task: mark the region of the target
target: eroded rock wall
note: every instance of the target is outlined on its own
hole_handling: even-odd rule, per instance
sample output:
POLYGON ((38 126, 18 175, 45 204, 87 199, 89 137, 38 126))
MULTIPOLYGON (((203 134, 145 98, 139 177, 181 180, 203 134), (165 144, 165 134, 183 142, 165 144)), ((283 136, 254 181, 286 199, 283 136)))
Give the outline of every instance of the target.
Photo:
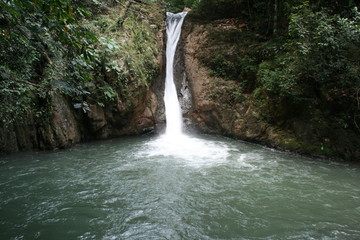
POLYGON ((154 130, 155 126, 155 118, 154 113, 157 108, 157 102, 155 94, 151 92, 148 88, 142 88, 133 100, 131 109, 126 107, 121 101, 102 107, 95 105, 88 105, 89 109, 85 112, 81 109, 75 109, 70 99, 61 95, 54 95, 51 100, 52 104, 51 109, 46 118, 40 120, 31 114, 28 115, 25 120, 8 125, 8 127, 0 129, 0 152, 4 153, 24 151, 33 149, 48 150, 66 148, 83 141, 87 141, 97 139, 103 139, 128 135, 140 134, 154 130))
POLYGON ((54 95, 51 100, 52 104, 51 108, 52 110, 46 118, 44 118, 40 122, 31 112, 21 121, 10 124, 5 128, 0 129, 0 151, 1 153, 22 151, 34 149, 49 150, 59 148, 65 148, 79 142, 82 138, 79 123, 76 118, 76 114, 73 108, 65 97, 60 95, 54 95))
MULTIPOLYGON (((221 134, 261 144, 280 149, 315 156, 336 158, 354 161, 360 161, 360 138, 358 134, 349 129, 344 129, 327 119, 315 114, 310 117, 302 116, 295 118, 291 116, 283 115, 279 121, 274 123, 268 122, 254 102, 255 94, 242 92, 239 82, 212 76, 209 67, 202 62, 203 55, 212 53, 212 46, 208 46, 208 38, 211 37, 210 32, 214 27, 215 23, 203 24, 185 21, 183 35, 185 71, 193 95, 193 105, 189 115, 193 124, 200 132, 221 134)), ((231 51, 231 46, 223 46, 225 51, 231 51)), ((273 107, 279 111, 278 106, 273 107)))
POLYGON ((263 140, 266 132, 266 128, 262 122, 258 119, 256 111, 251 107, 251 102, 245 99, 235 105, 230 106, 226 104, 226 96, 220 94, 226 94, 227 91, 237 87, 235 82, 213 77, 209 74, 209 69, 200 62, 199 56, 206 42, 208 34, 205 25, 192 24, 188 22, 185 26, 184 37, 184 49, 186 72, 192 92, 193 98, 193 107, 191 113, 191 118, 193 122, 201 131, 211 133, 240 136, 244 139, 253 140, 263 140), (222 91, 217 96, 218 89, 222 91))

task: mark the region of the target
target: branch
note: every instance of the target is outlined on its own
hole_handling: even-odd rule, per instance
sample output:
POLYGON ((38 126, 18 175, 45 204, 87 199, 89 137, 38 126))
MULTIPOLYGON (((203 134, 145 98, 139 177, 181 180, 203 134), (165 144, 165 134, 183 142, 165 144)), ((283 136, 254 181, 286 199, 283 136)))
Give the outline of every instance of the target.
POLYGON ((47 90, 47 88, 38 84, 30 82, 26 80, 19 80, 15 78, 12 74, 6 74, 10 77, 8 78, 11 82, 12 80, 12 84, 21 83, 22 83, 33 86, 37 88, 39 88, 47 90))
POLYGON ((146 3, 140 0, 128 0, 128 2, 129 2, 137 4, 146 4, 146 3))
POLYGON ((356 127, 360 132, 360 129, 356 121, 356 117, 355 114, 353 120, 356 127))
POLYGON ((38 84, 33 83, 25 80, 17 80, 15 81, 23 83, 34 86, 35 87, 46 89, 45 87, 38 84))

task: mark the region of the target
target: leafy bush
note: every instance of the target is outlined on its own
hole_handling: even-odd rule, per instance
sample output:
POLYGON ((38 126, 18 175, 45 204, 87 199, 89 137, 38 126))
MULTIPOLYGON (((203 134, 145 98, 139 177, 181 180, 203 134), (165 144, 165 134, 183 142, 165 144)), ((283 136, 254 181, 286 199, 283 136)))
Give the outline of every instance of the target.
POLYGON ((13 121, 18 120, 34 107, 35 102, 38 97, 45 98, 53 93, 57 89, 68 90, 76 92, 78 85, 73 77, 68 83, 69 78, 60 79, 54 70, 49 69, 49 67, 62 67, 61 70, 67 69, 68 62, 72 59, 76 59, 80 53, 86 50, 86 45, 97 40, 93 35, 77 23, 79 19, 89 15, 89 11, 85 8, 81 6, 74 0, 58 0, 48 1, 44 0, 30 1, 13 1, 0 1, 0 59, 2 59, 0 68, 1 72, 0 77, 0 99, 7 107, 0 110, 0 114, 1 118, 5 124, 13 121), (44 74, 49 74, 45 78, 44 74))
POLYGON ((166 11, 177 13, 175 12, 181 12, 185 7, 190 8, 196 8, 198 7, 201 0, 147 0, 147 2, 155 2, 159 3, 166 8, 166 11))
MULTIPOLYGON (((327 10, 314 11, 309 5, 305 4, 294 9, 294 13, 291 15, 289 27, 289 37, 284 46, 282 52, 276 55, 274 60, 264 62, 260 65, 258 73, 258 81, 259 85, 256 91, 259 98, 263 99, 262 103, 266 109, 269 104, 279 104, 283 102, 296 104, 300 101, 304 102, 314 102, 321 108, 325 107, 330 110, 330 114, 341 116, 353 116, 346 119, 357 119, 359 114, 358 103, 358 92, 360 88, 360 65, 358 58, 360 51, 360 31, 359 27, 360 22, 359 13, 354 8, 353 18, 345 18, 331 14, 327 10), (269 103, 268 98, 278 101, 269 103)), ((352 122, 347 125, 354 125, 352 122)))

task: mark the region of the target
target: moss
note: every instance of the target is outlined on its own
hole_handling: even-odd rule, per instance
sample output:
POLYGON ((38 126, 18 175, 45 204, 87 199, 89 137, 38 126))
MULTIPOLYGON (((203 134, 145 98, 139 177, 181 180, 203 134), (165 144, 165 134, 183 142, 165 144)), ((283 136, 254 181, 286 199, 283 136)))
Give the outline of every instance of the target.
POLYGON ((94 78, 92 84, 85 84, 90 87, 89 92, 95 91, 96 93, 87 97, 89 102, 94 102, 103 105, 107 102, 111 102, 120 98, 123 102, 132 101, 133 97, 133 92, 140 87, 149 85, 157 73, 158 69, 158 57, 162 47, 161 35, 159 35, 159 30, 163 23, 163 13, 158 4, 145 4, 140 7, 136 4, 126 4, 128 5, 118 4, 109 9, 106 14, 100 15, 91 20, 84 21, 84 25, 93 32, 95 33, 100 41, 95 45, 89 48, 88 54, 95 58, 96 63, 92 70, 94 78))
POLYGON ((280 147, 282 148, 293 151, 297 151, 301 149, 302 144, 297 139, 293 138, 283 138, 282 140, 281 138, 280 147))
POLYGON ((278 137, 279 141, 280 140, 278 144, 275 144, 282 149, 290 151, 295 152, 306 154, 313 156, 333 157, 337 155, 335 151, 332 148, 329 143, 325 142, 317 142, 313 141, 311 142, 303 141, 294 137, 291 137, 292 133, 288 134, 287 135, 287 136, 280 134, 278 137))
POLYGON ((307 144, 302 145, 301 150, 301 152, 303 152, 307 153, 311 155, 320 156, 334 156, 334 151, 329 147, 325 145, 320 143, 316 143, 312 144, 307 143, 307 144))
POLYGON ((269 57, 271 51, 273 51, 274 46, 268 43, 265 38, 251 31, 247 28, 247 24, 239 19, 224 19, 215 21, 210 24, 206 24, 204 29, 206 29, 207 35, 206 41, 200 54, 200 59, 203 65, 208 67, 210 75, 228 80, 233 80, 239 82, 244 93, 252 93, 257 86, 257 75, 259 64, 269 57))

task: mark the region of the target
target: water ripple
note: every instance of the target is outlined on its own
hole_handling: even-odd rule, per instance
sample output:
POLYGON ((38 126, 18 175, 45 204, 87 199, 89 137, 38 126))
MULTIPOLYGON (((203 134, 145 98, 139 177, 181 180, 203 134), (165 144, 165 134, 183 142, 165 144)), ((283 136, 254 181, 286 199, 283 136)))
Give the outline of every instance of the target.
POLYGON ((356 165, 319 161, 270 150, 265 148, 228 139, 205 136, 206 137, 187 137, 174 142, 161 138, 131 138, 81 145, 69 150, 53 153, 29 155, 14 155, 14 159, 0 164, 0 239, 215 239, 358 239, 360 235, 360 168, 356 165))

